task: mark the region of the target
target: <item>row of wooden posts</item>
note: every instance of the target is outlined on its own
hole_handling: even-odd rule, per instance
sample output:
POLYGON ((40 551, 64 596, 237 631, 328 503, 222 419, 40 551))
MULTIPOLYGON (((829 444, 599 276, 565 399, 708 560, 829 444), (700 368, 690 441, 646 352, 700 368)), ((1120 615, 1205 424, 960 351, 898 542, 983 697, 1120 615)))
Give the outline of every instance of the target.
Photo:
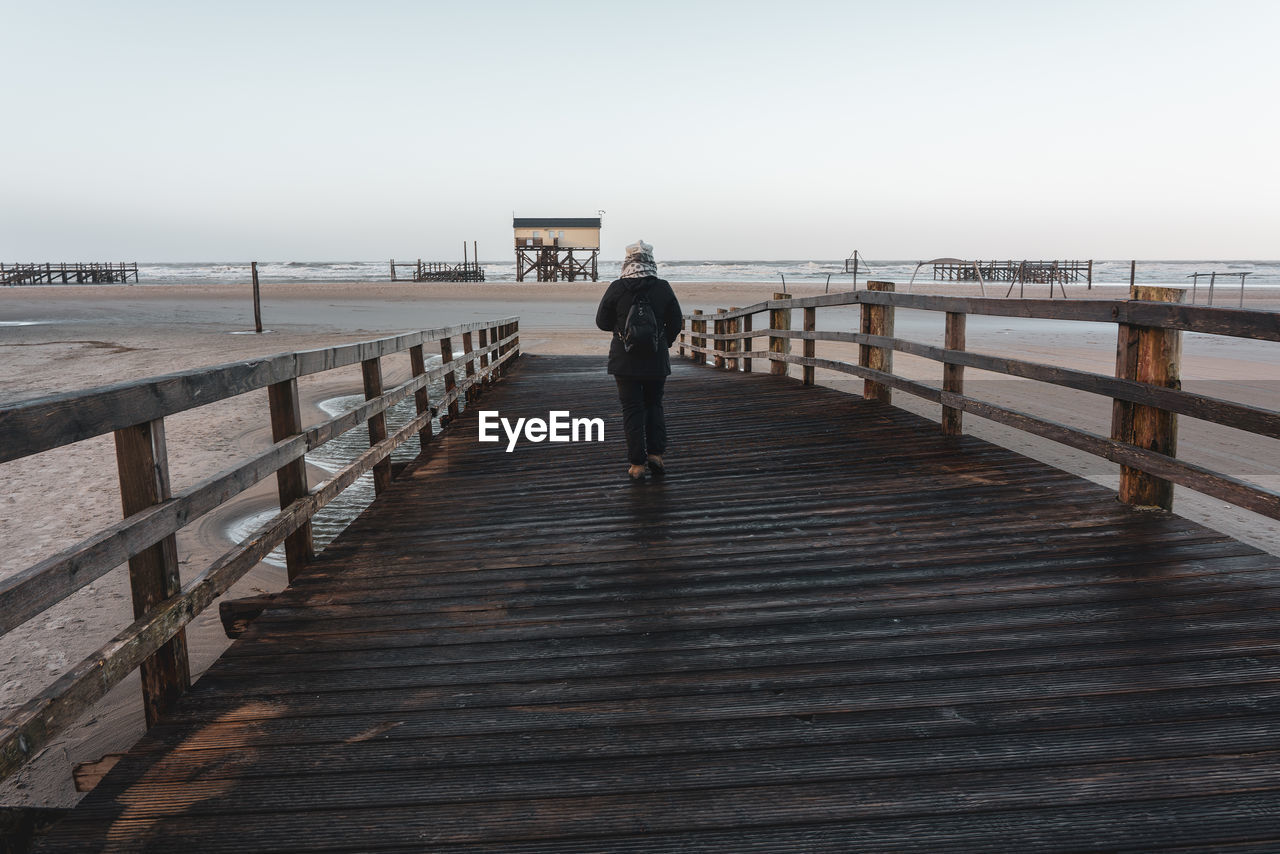
POLYGON ((52 284, 57 283, 72 284, 127 283, 131 280, 138 282, 138 262, 81 262, 69 263, 63 262, 56 264, 50 263, 0 264, 0 284, 15 285, 52 284))
MULTIPOLYGON (((1177 411, 1264 435, 1280 438, 1280 414, 1180 390, 1181 329, 1197 329, 1174 312, 1168 325, 1125 322, 1115 302, 1047 304, 895 294, 894 283, 871 281, 867 291, 891 295, 884 301, 859 298, 857 293, 792 300, 791 294, 774 293, 773 302, 804 303, 802 333, 792 330, 792 307, 768 304, 769 328, 758 333, 769 340, 767 352, 752 351, 752 309, 720 309, 712 316, 695 309, 681 332, 679 354, 724 370, 752 372, 752 356, 769 358, 771 374, 787 375, 791 362, 801 364, 803 384, 813 385, 816 366, 864 376, 864 397, 890 403, 894 387, 941 403, 941 431, 948 436, 961 435, 964 410, 1073 446, 1120 463, 1119 500, 1136 506, 1172 508, 1174 480, 1274 518, 1280 518, 1280 496, 1270 491, 1177 460, 1177 411), (1017 360, 966 352, 966 316, 975 313, 1082 320, 1111 319, 1118 327, 1115 378, 1017 360), (1113 401, 1110 439, 963 396, 965 365, 1111 396, 1113 401), (946 312, 943 349, 894 338, 894 302, 910 307, 946 312), (941 390, 893 375, 895 348, 942 362, 941 390), (860 333, 817 332, 816 312, 820 305, 844 305, 860 303, 860 333), (816 340, 856 341, 859 345, 858 367, 816 357, 816 340), (791 338, 802 339, 802 358, 791 355, 791 338)), ((1201 331, 1280 341, 1280 324, 1267 312, 1235 312, 1232 319, 1193 308, 1194 316, 1208 319, 1201 331)), ((1134 286, 1129 301, 1181 304, 1184 291, 1170 287, 1134 286)))
POLYGON ((314 557, 310 518, 366 472, 372 470, 376 494, 391 484, 391 452, 416 432, 425 447, 432 440, 432 418, 439 414, 442 428, 459 416, 461 400, 471 400, 505 373, 519 353, 519 318, 508 318, 311 351, 302 351, 0 406, 0 463, 112 433, 125 519, 26 569, 0 579, 0 632, 6 632, 53 606, 128 560, 135 622, 45 690, 0 721, 0 780, 14 772, 135 668, 140 669, 146 724, 151 727, 191 684, 184 627, 279 544, 285 545, 288 576, 292 581, 314 557), (273 446, 175 495, 171 489, 165 430, 165 417, 266 387, 273 446), (183 586, 179 573, 176 532, 275 472, 281 514, 183 586), (366 403, 318 425, 303 426, 297 378, 356 364, 360 363, 366 403), (308 483, 305 454, 362 423, 366 424, 371 448, 313 490, 308 483), (391 390, 383 389, 382 357, 407 351, 412 377, 391 390), (417 415, 389 437, 385 411, 412 395, 417 415), (442 365, 427 369, 424 348, 428 341, 439 342, 442 365), (442 377, 445 395, 435 403, 429 398, 428 382, 442 377), (460 336, 463 354, 455 359, 452 336, 460 336))
MULTIPOLYGON (((697 336, 707 332, 707 319, 712 321, 714 335, 728 335, 753 332, 752 315, 746 314, 732 319, 721 319, 713 315, 705 315, 706 319, 693 319, 690 324, 692 343, 698 347, 706 347, 707 338, 697 336)), ((889 337, 893 336, 894 316, 892 306, 863 305, 861 315, 861 333, 889 337)), ((714 340, 713 367, 735 371, 739 369, 739 353, 751 352, 752 337, 737 339, 714 340)), ((890 372, 892 368, 892 349, 863 345, 860 350, 860 365, 869 369, 890 372)), ((792 308, 774 308, 769 310, 769 329, 764 332, 792 329, 792 308)), ((947 339, 949 348, 955 339, 963 349, 964 315, 948 313, 947 339), (958 323, 958 338, 953 338, 953 322, 958 323)), ((889 387, 867 379, 864 395, 873 399, 890 401, 889 387)), ((790 352, 790 337, 768 335, 768 352, 783 354, 790 352)), ((816 332, 816 307, 803 307, 803 331, 816 332)), ((789 366, 786 361, 770 359, 770 373, 783 376, 788 374, 789 366)), ((867 290, 893 292, 895 283, 872 281, 867 283, 867 290)), ((814 366, 802 365, 802 383, 807 386, 814 385, 814 366)), ((812 359, 816 354, 816 340, 803 339, 803 356, 812 359)), ((707 354, 691 350, 692 360, 698 364, 707 364, 707 354)), ((752 357, 742 356, 741 371, 752 373, 752 357)), ((960 427, 957 413, 952 429, 944 420, 944 430, 958 434, 960 427)), ((773 300, 791 300, 792 294, 778 292, 773 294, 773 300)), ((719 310, 716 315, 742 311, 737 307, 719 310)), ((685 356, 684 340, 682 335, 679 351, 681 357, 685 356)), ((961 374, 952 379, 958 393, 961 374)), ((703 310, 694 310, 694 316, 704 317, 703 310)))

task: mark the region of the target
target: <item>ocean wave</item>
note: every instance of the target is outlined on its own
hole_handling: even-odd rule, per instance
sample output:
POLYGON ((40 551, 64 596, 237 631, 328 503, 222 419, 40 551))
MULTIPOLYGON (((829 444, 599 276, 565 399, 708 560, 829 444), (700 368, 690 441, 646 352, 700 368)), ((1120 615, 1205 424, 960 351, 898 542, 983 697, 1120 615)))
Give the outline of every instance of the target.
MULTIPOLYGON (((830 260, 804 259, 772 261, 723 259, 717 260, 692 259, 659 261, 659 274, 674 281, 705 282, 714 281, 775 283, 798 281, 823 282, 830 276, 833 287, 837 282, 852 283, 852 277, 844 271, 844 259, 830 260)), ((1219 284, 1239 286, 1239 275, 1246 272, 1245 288, 1280 284, 1280 260, 1138 261, 1135 280, 1139 283, 1182 286, 1191 284, 1192 274, 1201 273, 1200 284, 1206 284, 1210 274, 1216 272, 1219 284)), ((259 281, 315 282, 390 281, 389 261, 278 261, 258 262, 259 281)), ((221 262, 139 263, 140 284, 213 284, 251 281, 249 263, 221 262)), ((859 260, 859 282, 877 278, 905 284, 914 277, 917 282, 932 281, 932 268, 913 260, 859 260)), ((1126 260, 1094 260, 1093 281, 1099 284, 1128 284, 1131 263, 1126 260)), ((516 279, 515 260, 483 262, 487 282, 510 282, 516 279)), ((622 265, 617 260, 602 260, 599 264, 600 280, 608 281, 618 277, 622 265)))

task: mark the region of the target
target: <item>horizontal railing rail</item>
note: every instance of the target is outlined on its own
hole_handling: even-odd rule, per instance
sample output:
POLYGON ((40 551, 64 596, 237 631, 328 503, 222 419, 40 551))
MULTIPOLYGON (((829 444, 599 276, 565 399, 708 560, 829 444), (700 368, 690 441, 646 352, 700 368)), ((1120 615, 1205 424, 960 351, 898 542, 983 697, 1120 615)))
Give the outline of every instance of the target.
POLYGON ((1280 492, 1176 458, 1176 415, 1182 415, 1272 438, 1280 438, 1280 412, 1181 389, 1180 375, 1181 331, 1280 342, 1280 313, 1182 305, 1180 289, 1139 287, 1130 300, 1013 300, 894 293, 893 283, 873 282, 870 290, 802 298, 781 294, 752 306, 685 315, 679 340, 680 354, 725 369, 750 371, 754 359, 769 360, 772 373, 785 375, 789 365, 800 365, 804 382, 811 385, 816 367, 863 378, 865 395, 890 402, 892 388, 941 404, 943 433, 959 435, 964 411, 1092 454, 1121 465, 1120 498, 1128 503, 1171 509, 1173 483, 1280 520, 1280 492), (965 348, 965 318, 969 315, 1108 323, 1117 325, 1117 374, 1112 376, 1009 357, 972 352, 965 348), (1113 410, 1111 435, 1105 436, 963 394, 963 377, 967 367, 1111 397, 1113 410), (895 308, 940 312, 946 316, 943 346, 933 346, 893 335, 895 308), (893 374, 892 352, 900 352, 937 362, 944 366, 941 388, 893 374), (816 329, 817 308, 860 306, 860 332, 816 329), (816 341, 859 344, 858 364, 815 356, 816 341), (792 329, 791 310, 804 310, 803 330, 792 329), (753 315, 769 312, 767 328, 753 328, 753 315), (754 338, 768 338, 768 350, 751 349, 754 338), (803 342, 802 354, 789 352, 794 339, 803 342))
POLYGON ((373 471, 375 493, 381 493, 391 480, 390 453, 417 433, 426 449, 437 415, 443 426, 458 415, 461 401, 474 399, 486 385, 500 377, 519 354, 519 318, 512 317, 182 372, 108 387, 29 400, 0 407, 0 463, 114 432, 126 518, 0 582, 0 632, 10 631, 128 561, 136 621, 0 722, 0 778, 8 777, 134 669, 143 668, 143 700, 149 727, 190 684, 183 628, 275 548, 284 543, 289 579, 293 579, 314 555, 309 520, 363 474, 373 471), (273 445, 173 496, 169 493, 164 417, 263 388, 269 391, 273 445), (176 532, 275 473, 282 510, 186 584, 180 584, 174 547, 176 532), (366 403, 304 430, 301 424, 297 378, 360 363, 366 403), (370 448, 313 489, 307 486, 305 454, 360 425, 369 427, 370 448), (407 352, 411 378, 384 392, 381 358, 407 352), (391 436, 386 433, 386 411, 412 397, 416 414, 391 436), (438 341, 442 363, 427 370, 424 344, 438 341), (429 385, 443 379, 444 395, 432 401, 429 385), (461 337, 463 353, 454 357, 452 338, 461 337))

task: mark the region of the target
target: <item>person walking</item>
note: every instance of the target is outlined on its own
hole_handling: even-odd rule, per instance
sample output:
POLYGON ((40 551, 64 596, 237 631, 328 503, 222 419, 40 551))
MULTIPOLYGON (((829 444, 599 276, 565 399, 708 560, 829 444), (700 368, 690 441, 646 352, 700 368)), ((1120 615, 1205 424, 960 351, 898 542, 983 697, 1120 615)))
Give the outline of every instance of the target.
POLYGON ((667 447, 667 434, 663 407, 665 380, 671 372, 668 349, 678 336, 682 325, 682 311, 669 282, 658 277, 652 246, 641 240, 627 247, 621 277, 608 286, 599 304, 595 323, 601 330, 613 333, 608 360, 608 373, 614 376, 621 404, 629 463, 628 474, 633 482, 643 481, 647 472, 658 478, 666 474, 663 456, 667 447))

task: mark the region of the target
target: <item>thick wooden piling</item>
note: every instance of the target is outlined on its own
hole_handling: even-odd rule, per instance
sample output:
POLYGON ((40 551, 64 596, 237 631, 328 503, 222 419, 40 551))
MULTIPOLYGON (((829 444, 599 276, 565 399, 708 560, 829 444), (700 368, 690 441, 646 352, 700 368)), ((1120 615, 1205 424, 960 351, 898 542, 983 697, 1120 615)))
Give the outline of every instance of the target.
POLYGON ((257 261, 251 262, 251 271, 253 298, 255 325, 255 332, 259 334, 263 333, 260 299, 260 290, 257 266, 257 261))
MULTIPOLYGON (((695 333, 706 333, 706 320, 694 319, 692 322, 692 331, 695 333)), ((693 360, 696 364, 705 365, 707 360, 705 352, 696 352, 695 350, 693 360)), ((696 347, 705 348, 706 344, 706 338, 695 335, 692 340, 693 346, 696 347)), ((702 315, 703 311, 700 309, 694 309, 693 315, 702 315)))
MULTIPOLYGON (((419 344, 414 346, 409 349, 411 372, 414 377, 419 377, 426 373, 425 360, 423 346, 419 344)), ((418 416, 426 413, 430 410, 429 389, 425 386, 415 391, 415 409, 418 416)), ((419 433, 420 444, 424 447, 432 440, 433 435, 431 422, 428 418, 419 433)), ((485 339, 485 331, 481 330, 481 337, 482 345, 485 339)))
MULTIPOLYGON (((268 387, 273 442, 279 442, 304 432, 296 377, 268 387)), ((279 503, 282 510, 309 493, 305 459, 299 458, 281 467, 277 472, 277 482, 279 503)), ((314 557, 314 548, 311 523, 309 519, 284 541, 288 577, 291 582, 314 557)))
MULTIPOLYGON (((805 307, 803 318, 803 329, 807 332, 816 332, 816 307, 805 307)), ((805 365, 802 372, 803 384, 812 387, 815 383, 815 368, 811 365, 805 365)), ((814 358, 816 354, 816 340, 806 338, 803 342, 803 355, 807 358, 814 358)))
MULTIPOLYGON (((963 351, 965 347, 966 323, 966 315, 958 312, 946 312, 944 346, 948 350, 963 351)), ((944 363, 942 386, 943 391, 963 396, 964 365, 944 363)), ((962 426, 963 410, 944 405, 942 409, 941 427, 944 435, 957 436, 962 434, 962 426)))
MULTIPOLYGON (((452 338, 445 337, 440 339, 441 359, 446 365, 453 360, 452 338)), ((456 370, 449 370, 444 375, 444 386, 446 397, 456 389, 457 379, 456 370)), ((460 413, 460 408, 456 398, 448 404, 448 416, 450 420, 456 419, 460 413)), ((505 338, 507 326, 502 327, 502 337, 505 338)))
MULTIPOLYGON (((727 351, 730 355, 726 357, 726 368, 736 372, 739 368, 739 360, 736 355, 741 351, 741 339, 732 339, 727 342, 727 351)), ((727 334, 735 334, 739 332, 741 328, 741 317, 737 317, 726 321, 727 334)), ((740 307, 730 307, 729 311, 734 312, 739 311, 740 307)))
MULTIPOLYGON (((366 400, 374 400, 383 394, 383 382, 380 359, 376 357, 361 362, 364 390, 366 400)), ((380 495, 391 483, 391 464, 389 454, 373 466, 375 495, 380 495)), ((373 447, 387 438, 385 411, 371 416, 368 421, 369 445, 373 447)))
MULTIPOLYGON (((863 303, 861 307, 861 333, 869 335, 889 337, 894 336, 894 310, 892 306, 863 303)), ((888 347, 859 344, 859 362, 861 366, 888 373, 893 373, 893 350, 888 347)), ((864 381, 864 397, 891 403, 891 388, 886 385, 869 379, 864 381)), ((882 292, 894 292, 895 286, 893 282, 875 281, 868 281, 866 290, 882 292)))
MULTIPOLYGON (((170 499, 171 495, 163 418, 114 431, 123 514, 126 518, 170 499)), ((191 685, 185 630, 180 630, 140 666, 144 711, 147 727, 153 727, 191 685)), ((129 560, 129 573, 135 619, 146 616, 160 603, 181 591, 175 534, 171 534, 129 560)))
MULTIPOLYGON (((791 330, 791 311, 788 307, 778 309, 770 309, 770 330, 791 330)), ((786 354, 790 352, 790 338, 770 335, 769 340, 769 349, 771 353, 786 354)), ((785 376, 788 372, 788 364, 784 361, 771 358, 770 363, 771 374, 785 376)), ((787 300, 791 298, 790 294, 777 292, 773 294, 773 300, 787 300)))
MULTIPOLYGON (((1165 388, 1180 389, 1181 331, 1171 329, 1120 324, 1117 335, 1117 377, 1146 383, 1165 388)), ((1176 457, 1177 435, 1177 414, 1152 406, 1116 400, 1113 406, 1113 439, 1170 457, 1176 457)), ((1119 501, 1136 506, 1172 509, 1174 483, 1122 464, 1119 491, 1119 501)), ((1185 295, 1184 289, 1134 285, 1131 290, 1131 299, 1156 302, 1180 303, 1185 295)))
MULTIPOLYGON (((724 339, 718 337, 714 340, 713 347, 715 351, 714 362, 714 367, 722 370, 725 366, 725 359, 726 343, 724 339)), ((726 330, 726 322, 722 316, 726 313, 725 309, 721 308, 716 311, 716 318, 713 322, 714 333, 718 336, 725 334, 726 330)))
MULTIPOLYGON (((753 314, 746 314, 741 319, 741 331, 746 332, 751 332, 753 328, 753 314)), ((744 353, 752 352, 752 337, 746 337, 740 340, 740 345, 744 353)), ((749 356, 742 359, 743 365, 743 371, 747 373, 752 373, 752 360, 749 356)))
POLYGON ((474 349, 472 335, 470 332, 463 332, 462 339, 464 354, 468 360, 465 363, 465 376, 468 382, 467 388, 465 396, 469 402, 474 400, 478 390, 473 384, 473 380, 476 373, 475 359, 472 355, 474 349))

